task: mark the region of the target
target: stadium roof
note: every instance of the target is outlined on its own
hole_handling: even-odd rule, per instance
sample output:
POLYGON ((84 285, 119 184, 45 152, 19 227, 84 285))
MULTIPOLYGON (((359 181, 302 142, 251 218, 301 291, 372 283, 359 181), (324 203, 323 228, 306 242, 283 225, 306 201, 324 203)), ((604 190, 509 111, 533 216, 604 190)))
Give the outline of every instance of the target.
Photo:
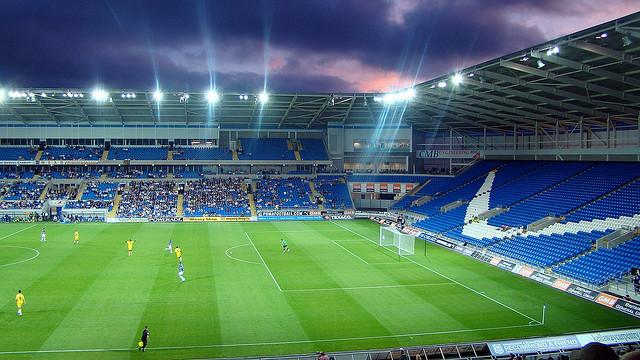
POLYGON ((4 99, 0 101, 0 123, 113 124, 217 125, 234 128, 278 128, 289 129, 322 128, 332 121, 354 124, 392 126, 400 121, 412 124, 417 129, 436 129, 483 130, 512 133, 514 126, 523 131, 556 127, 575 128, 580 122, 597 127, 629 125, 637 127, 640 120, 640 12, 504 56, 415 85, 415 95, 412 100, 389 105, 379 99, 382 94, 362 93, 352 94, 270 94, 267 102, 260 102, 260 94, 222 93, 218 103, 209 105, 206 92, 189 92, 187 98, 184 91, 163 91, 162 101, 156 101, 153 90, 109 89, 105 101, 96 101, 90 89, 4 89, 4 99))

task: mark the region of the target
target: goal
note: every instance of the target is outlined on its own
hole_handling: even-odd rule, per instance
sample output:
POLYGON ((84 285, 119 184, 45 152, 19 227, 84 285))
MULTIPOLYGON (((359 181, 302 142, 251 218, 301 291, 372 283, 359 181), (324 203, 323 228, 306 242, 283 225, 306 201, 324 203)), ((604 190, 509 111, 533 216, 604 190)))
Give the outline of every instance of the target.
POLYGON ((395 251, 399 256, 414 255, 415 245, 415 240, 414 236, 403 233, 394 228, 390 227, 386 227, 382 226, 380 229, 380 234, 379 245, 385 247, 393 248, 394 253, 395 251))

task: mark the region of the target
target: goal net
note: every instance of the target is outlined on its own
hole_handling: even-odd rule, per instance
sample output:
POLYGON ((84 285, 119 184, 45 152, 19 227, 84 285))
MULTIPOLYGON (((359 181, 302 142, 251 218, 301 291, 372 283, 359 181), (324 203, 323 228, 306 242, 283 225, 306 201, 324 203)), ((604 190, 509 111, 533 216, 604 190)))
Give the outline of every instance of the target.
POLYGON ((414 255, 415 245, 415 240, 414 236, 403 233, 394 228, 390 227, 386 227, 382 226, 384 227, 380 227, 380 236, 379 245, 385 247, 393 248, 393 251, 402 256, 409 255, 414 255))

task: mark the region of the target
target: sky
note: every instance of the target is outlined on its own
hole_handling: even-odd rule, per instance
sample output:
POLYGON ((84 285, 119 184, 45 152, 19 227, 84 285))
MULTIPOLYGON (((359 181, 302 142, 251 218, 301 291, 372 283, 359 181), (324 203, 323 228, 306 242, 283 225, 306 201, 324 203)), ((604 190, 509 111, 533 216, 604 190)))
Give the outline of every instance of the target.
POLYGON ((175 1, 153 0, 1 0, 0 5, 0 36, 3 45, 0 51, 0 86, 19 88, 51 87, 60 88, 91 88, 97 86, 118 89, 162 89, 202 91, 211 87, 232 92, 253 92, 324 93, 383 92, 401 88, 635 12, 640 11, 640 1, 634 0, 349 0, 290 0, 271 1, 247 0, 175 1))

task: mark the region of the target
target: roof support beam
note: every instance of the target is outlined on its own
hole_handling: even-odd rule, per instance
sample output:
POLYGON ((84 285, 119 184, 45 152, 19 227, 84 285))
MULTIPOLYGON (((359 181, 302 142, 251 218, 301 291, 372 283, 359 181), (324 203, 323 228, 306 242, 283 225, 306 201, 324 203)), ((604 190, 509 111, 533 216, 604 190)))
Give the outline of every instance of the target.
POLYGON ((309 123, 307 124, 306 128, 310 128, 313 124, 319 117, 329 105, 331 101, 331 97, 328 97, 318 110, 313 116, 309 123))
POLYGON ((624 52, 602 47, 598 45, 590 43, 583 41, 577 40, 575 41, 571 41, 566 44, 569 46, 614 59, 633 65, 640 66, 640 61, 635 59, 630 55, 624 52))
MULTIPOLYGON (((509 83, 514 85, 527 87, 542 92, 574 100, 593 105, 594 107, 598 107, 594 100, 588 97, 571 92, 555 87, 533 83, 514 77, 493 72, 485 70, 481 70, 476 72, 478 75, 509 83)), ((600 115, 601 111, 573 104, 568 102, 555 100, 556 102, 560 102, 564 107, 594 116, 605 118, 607 117, 600 115)), ((637 110, 618 104, 609 103, 603 107, 605 107, 624 113, 635 115, 636 114, 640 114, 637 110)), ((548 102, 549 104, 553 104, 552 102, 548 102)))
POLYGON ((500 66, 533 75, 571 85, 582 88, 588 91, 592 91, 618 98, 627 101, 635 103, 640 103, 640 96, 634 95, 595 84, 564 76, 559 75, 553 72, 534 68, 521 64, 515 63, 511 61, 501 60, 500 62, 500 66))
POLYGON ((356 100, 356 96, 354 95, 351 99, 349 103, 349 105, 346 111, 343 116, 341 121, 343 125, 344 125, 349 115, 354 104, 356 100))
POLYGON ((576 70, 597 76, 599 76, 628 85, 640 87, 640 80, 599 68, 595 68, 589 65, 568 59, 555 55, 547 55, 538 51, 531 51, 531 56, 540 59, 576 70))
POLYGON ((279 125, 278 123, 278 128, 282 128, 281 127, 283 123, 286 119, 289 113, 297 99, 298 95, 295 95, 289 103, 287 109, 280 120, 279 125))
MULTIPOLYGON (((479 123, 473 120, 465 118, 446 109, 443 109, 439 107, 435 107, 430 105, 421 105, 422 109, 433 112, 437 114, 442 117, 448 117, 463 123, 469 124, 474 126, 479 127, 479 123)), ((483 117, 481 115, 461 110, 457 110, 461 113, 472 116, 480 118, 487 121, 487 118, 483 117)), ((487 128, 495 131, 501 132, 505 132, 505 130, 493 127, 486 126, 487 128)), ((495 119, 488 118, 491 121, 495 122, 495 119)))

